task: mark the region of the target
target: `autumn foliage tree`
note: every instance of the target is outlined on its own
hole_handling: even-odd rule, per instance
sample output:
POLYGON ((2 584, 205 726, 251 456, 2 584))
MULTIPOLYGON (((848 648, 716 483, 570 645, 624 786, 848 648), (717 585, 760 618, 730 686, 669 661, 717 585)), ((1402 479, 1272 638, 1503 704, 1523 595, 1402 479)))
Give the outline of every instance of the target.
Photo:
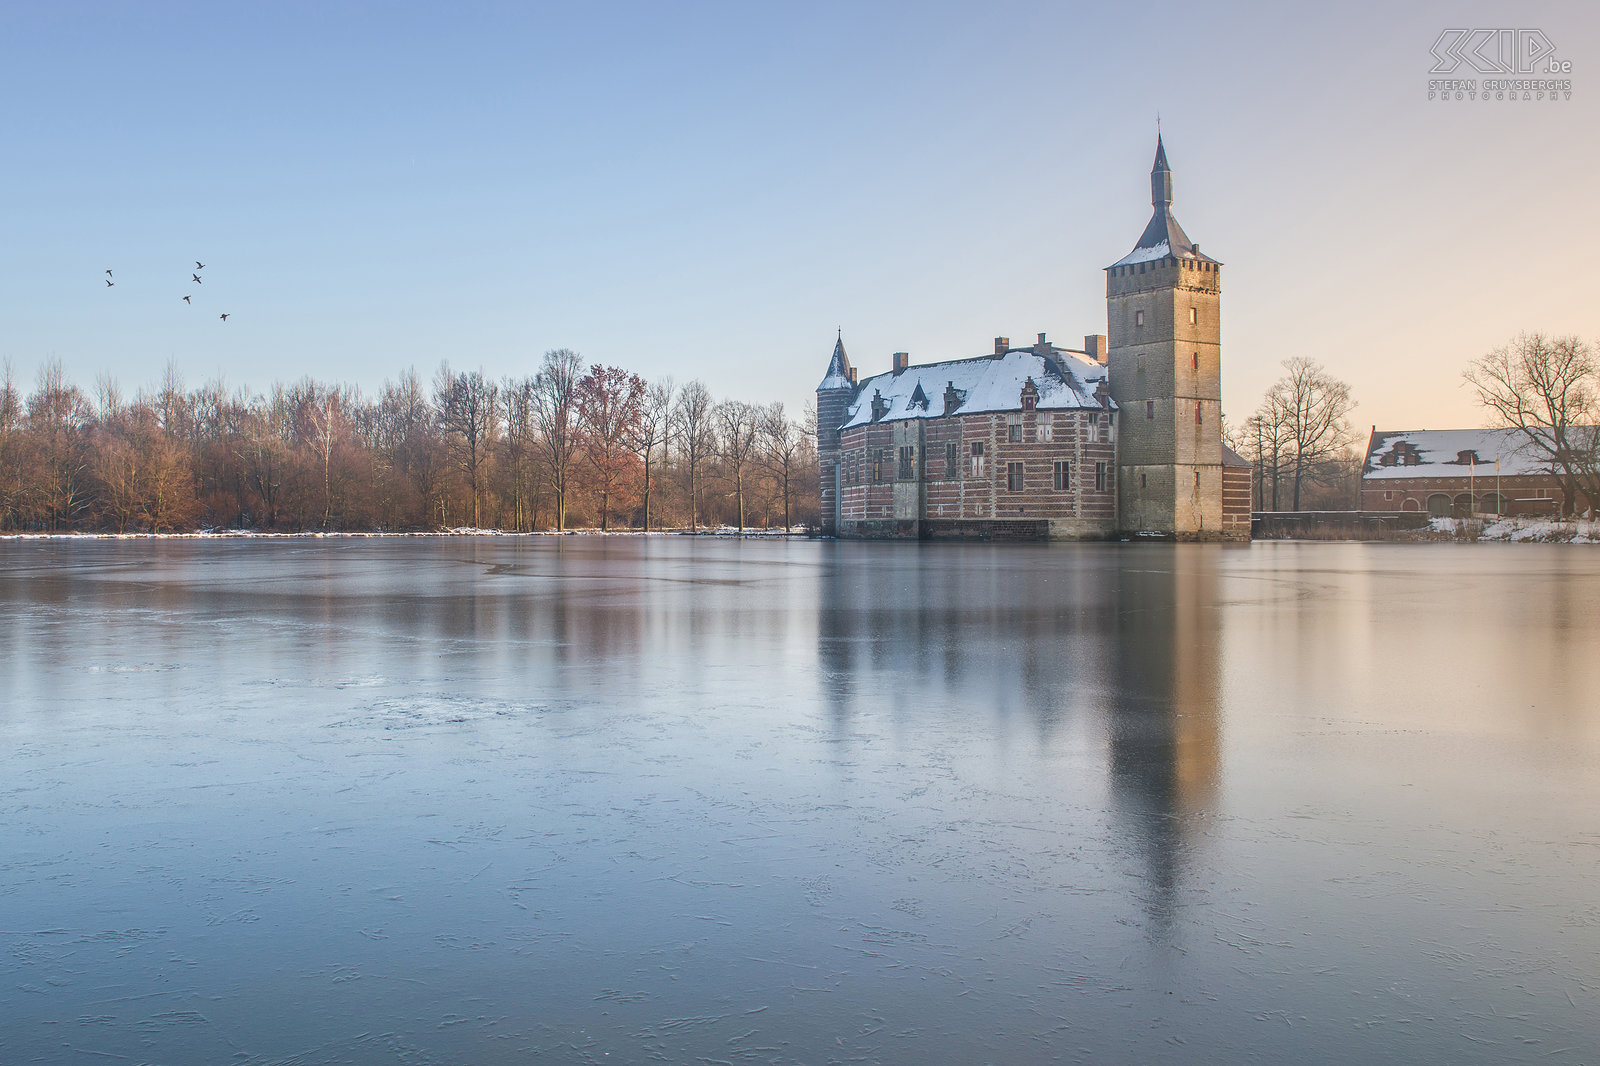
POLYGON ((584 455, 591 473, 590 489, 598 499, 601 531, 608 530, 612 504, 621 496, 630 492, 641 463, 633 448, 638 437, 647 385, 637 374, 613 366, 595 366, 579 381, 576 389, 578 418, 584 455))

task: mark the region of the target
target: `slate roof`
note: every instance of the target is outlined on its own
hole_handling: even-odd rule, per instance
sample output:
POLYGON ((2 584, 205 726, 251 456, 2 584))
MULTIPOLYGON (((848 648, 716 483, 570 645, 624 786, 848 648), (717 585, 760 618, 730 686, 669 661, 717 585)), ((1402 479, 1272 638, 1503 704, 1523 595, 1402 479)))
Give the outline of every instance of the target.
POLYGON ((1201 253, 1187 236, 1171 211, 1171 172, 1159 134, 1152 174, 1152 195, 1153 215, 1132 251, 1111 266, 1115 267, 1151 261, 1171 256, 1215 263, 1220 262, 1201 253))
POLYGON ((862 381, 842 429, 871 423, 944 416, 944 393, 952 384, 963 398, 952 414, 1020 411, 1023 387, 1030 379, 1038 391, 1037 410, 1116 409, 1108 398, 1104 407, 1096 396, 1097 384, 1106 380, 1107 368, 1076 352, 1047 346, 1044 355, 1038 348, 1014 349, 999 357, 987 356, 910 366, 897 375, 889 372, 862 381), (880 397, 888 406, 881 418, 873 419, 873 397, 880 397))

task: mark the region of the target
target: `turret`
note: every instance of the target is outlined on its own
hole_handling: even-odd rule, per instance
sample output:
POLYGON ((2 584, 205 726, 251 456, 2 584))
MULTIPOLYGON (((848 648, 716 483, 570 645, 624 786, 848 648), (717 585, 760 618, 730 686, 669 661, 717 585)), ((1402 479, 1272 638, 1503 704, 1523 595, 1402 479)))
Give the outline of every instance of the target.
POLYGON ((826 375, 817 387, 816 422, 817 450, 820 466, 821 516, 824 535, 836 535, 840 496, 840 426, 846 421, 857 391, 856 370, 851 365, 842 343, 842 332, 837 339, 826 375))

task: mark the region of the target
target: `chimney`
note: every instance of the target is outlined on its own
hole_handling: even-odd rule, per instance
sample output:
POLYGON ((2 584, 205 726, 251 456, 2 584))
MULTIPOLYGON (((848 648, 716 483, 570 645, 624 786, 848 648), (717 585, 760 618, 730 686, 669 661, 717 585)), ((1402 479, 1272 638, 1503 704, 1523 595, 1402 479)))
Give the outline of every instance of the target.
POLYGON ((944 415, 949 415, 960 406, 964 399, 964 394, 955 388, 952 381, 947 382, 947 387, 944 393, 944 415))
POLYGON ((1084 339, 1084 350, 1091 360, 1103 366, 1107 361, 1107 354, 1108 348, 1106 335, 1087 335, 1084 339))
POLYGON ((994 354, 997 358, 1005 355, 1010 346, 1009 338, 1005 337, 996 337, 994 354))
POLYGON ((879 420, 887 413, 889 406, 889 402, 881 396, 881 392, 876 390, 871 402, 871 417, 873 421, 879 420))
POLYGON ((1042 349, 1048 345, 1046 334, 1044 331, 1037 334, 1037 346, 1042 349))
POLYGON ((897 352, 893 354, 892 371, 895 376, 900 375, 903 371, 907 369, 909 357, 907 352, 897 352))

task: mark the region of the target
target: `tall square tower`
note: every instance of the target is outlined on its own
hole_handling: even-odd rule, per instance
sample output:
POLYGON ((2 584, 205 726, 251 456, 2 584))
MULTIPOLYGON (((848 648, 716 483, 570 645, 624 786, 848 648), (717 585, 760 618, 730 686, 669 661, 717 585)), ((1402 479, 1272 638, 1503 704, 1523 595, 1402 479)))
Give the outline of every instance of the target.
POLYGON ((1198 245, 1190 241, 1171 212, 1172 175, 1159 137, 1151 179, 1154 214, 1134 249, 1107 269, 1109 386, 1118 407, 1118 469, 1119 525, 1126 534, 1160 534, 1185 540, 1223 537, 1220 368, 1220 262, 1201 253, 1198 245))

